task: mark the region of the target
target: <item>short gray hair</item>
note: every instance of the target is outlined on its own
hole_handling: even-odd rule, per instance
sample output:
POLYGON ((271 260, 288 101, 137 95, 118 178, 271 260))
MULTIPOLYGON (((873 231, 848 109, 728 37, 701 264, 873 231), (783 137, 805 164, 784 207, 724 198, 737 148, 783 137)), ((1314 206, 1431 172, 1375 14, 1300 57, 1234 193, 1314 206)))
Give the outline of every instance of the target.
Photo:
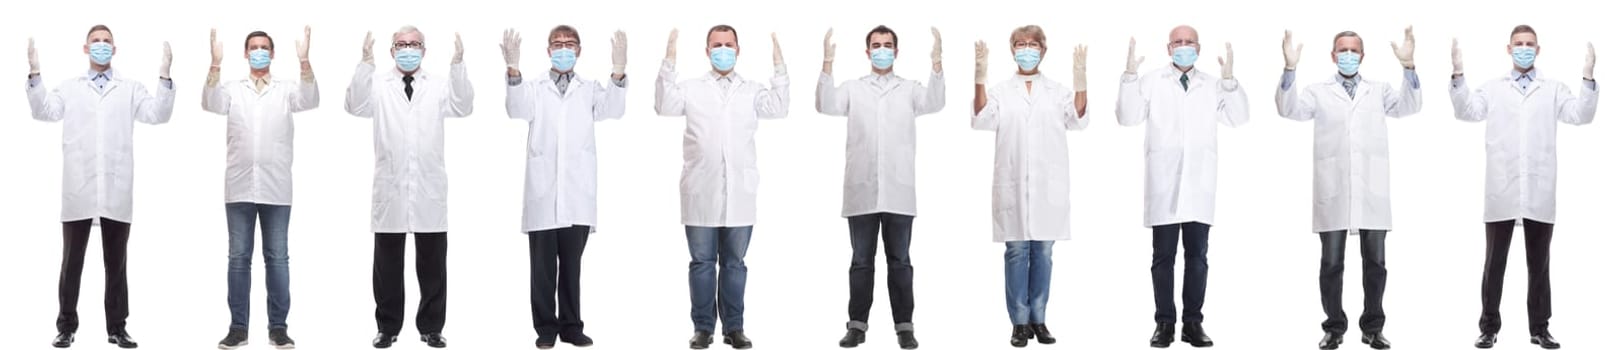
MULTIPOLYGON (((406 34, 415 33, 420 35, 422 34, 419 29, 411 25, 406 25, 399 28, 393 35, 392 40, 398 41, 399 37, 406 34)), ((422 41, 426 44, 426 37, 424 37, 422 41)))
POLYGON ((1335 41, 1339 41, 1339 39, 1349 37, 1358 39, 1360 43, 1360 51, 1364 50, 1363 49, 1363 40, 1360 35, 1353 31, 1348 30, 1338 33, 1334 38, 1332 44, 1332 50, 1334 50, 1335 41))

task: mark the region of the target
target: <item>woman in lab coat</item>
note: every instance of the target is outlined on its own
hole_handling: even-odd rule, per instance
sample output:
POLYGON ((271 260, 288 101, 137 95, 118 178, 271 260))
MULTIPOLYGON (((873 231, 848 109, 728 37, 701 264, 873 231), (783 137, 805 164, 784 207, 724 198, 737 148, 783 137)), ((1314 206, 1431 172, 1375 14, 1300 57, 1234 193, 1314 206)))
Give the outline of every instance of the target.
POLYGON ((1043 344, 1053 344, 1056 340, 1045 326, 1045 312, 1052 269, 1052 247, 1055 240, 1068 240, 1070 236, 1070 207, 1068 147, 1065 131, 1085 129, 1087 103, 1085 67, 1086 46, 1077 46, 1074 53, 1074 91, 1040 74, 1038 67, 1047 50, 1046 37, 1040 26, 1029 25, 1015 29, 1010 38, 1011 51, 1020 69, 1012 78, 989 89, 985 86, 988 50, 984 42, 976 42, 976 76, 973 129, 996 131, 993 194, 994 241, 1005 243, 1005 283, 1007 309, 1014 327, 1010 342, 1013 347, 1024 347, 1033 337, 1043 344))

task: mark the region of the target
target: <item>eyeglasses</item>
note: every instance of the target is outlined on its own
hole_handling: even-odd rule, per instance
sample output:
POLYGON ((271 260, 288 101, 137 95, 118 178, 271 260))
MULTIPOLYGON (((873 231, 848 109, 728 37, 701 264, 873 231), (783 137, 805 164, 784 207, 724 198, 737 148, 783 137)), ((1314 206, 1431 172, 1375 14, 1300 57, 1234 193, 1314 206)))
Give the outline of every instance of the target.
POLYGON ((1017 49, 1031 48, 1038 49, 1042 48, 1042 43, 1034 41, 1021 41, 1019 42, 1015 42, 1013 46, 1017 49))
POLYGON ((578 50, 579 44, 575 41, 554 41, 550 43, 550 48, 555 50, 558 49, 565 49, 578 50))
POLYGON ((423 43, 419 41, 398 41, 393 44, 393 47, 399 49, 403 48, 412 49, 419 49, 423 47, 423 43))

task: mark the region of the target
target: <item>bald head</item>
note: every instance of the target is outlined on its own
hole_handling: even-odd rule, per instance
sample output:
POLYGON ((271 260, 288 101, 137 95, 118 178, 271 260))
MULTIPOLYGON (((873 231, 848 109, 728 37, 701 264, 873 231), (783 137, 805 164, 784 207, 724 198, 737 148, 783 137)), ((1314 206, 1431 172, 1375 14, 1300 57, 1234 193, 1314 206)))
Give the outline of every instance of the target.
POLYGON ((1180 25, 1171 30, 1167 46, 1168 55, 1172 54, 1173 49, 1184 46, 1193 46, 1198 54, 1200 48, 1197 31, 1193 27, 1186 25, 1180 25))

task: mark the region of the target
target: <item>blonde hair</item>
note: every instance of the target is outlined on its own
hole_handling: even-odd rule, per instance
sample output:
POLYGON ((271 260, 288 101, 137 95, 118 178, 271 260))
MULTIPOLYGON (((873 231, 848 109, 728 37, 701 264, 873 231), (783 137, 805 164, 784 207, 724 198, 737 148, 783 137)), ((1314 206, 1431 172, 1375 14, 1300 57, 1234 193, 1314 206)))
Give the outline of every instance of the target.
POLYGON ((1012 32, 1009 40, 1011 48, 1015 45, 1018 39, 1022 37, 1030 37, 1038 42, 1042 49, 1046 49, 1046 36, 1042 28, 1036 25, 1027 25, 1016 28, 1012 32))

